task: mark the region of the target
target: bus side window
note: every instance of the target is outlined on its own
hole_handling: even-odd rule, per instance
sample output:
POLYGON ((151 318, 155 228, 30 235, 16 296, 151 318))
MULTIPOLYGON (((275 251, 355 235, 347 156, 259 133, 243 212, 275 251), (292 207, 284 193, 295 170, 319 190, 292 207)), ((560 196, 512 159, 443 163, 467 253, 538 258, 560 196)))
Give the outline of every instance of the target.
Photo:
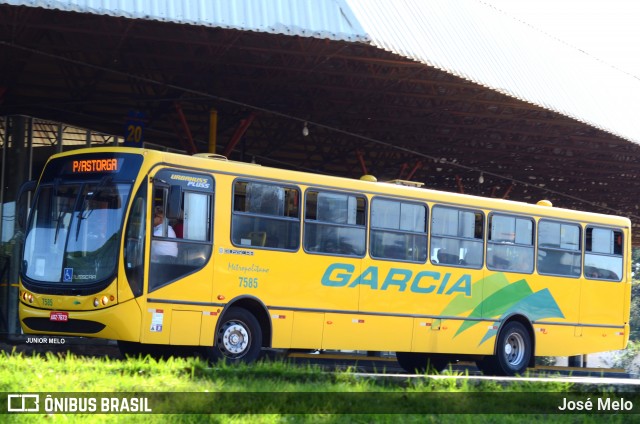
POLYGON ((293 251, 299 249, 300 222, 299 205, 299 191, 296 187, 277 185, 277 184, 237 180, 234 185, 231 237, 234 245, 242 247, 252 247, 293 251))
POLYGON ((538 271, 542 274, 558 275, 562 276, 577 277, 580 275, 581 267, 581 247, 580 226, 576 224, 552 221, 548 220, 540 220, 538 227, 538 271))
POLYGON ((435 205, 432 210, 431 229, 431 259, 434 264, 451 265, 480 269, 483 265, 483 253, 484 249, 483 236, 484 217, 482 213, 478 211, 435 205))
POLYGON ((204 193, 190 192, 185 192, 183 201, 184 209, 182 215, 182 219, 177 222, 178 226, 173 228, 177 236, 186 240, 210 241, 212 224, 210 220, 211 214, 211 203, 210 196, 204 193), (180 231, 180 236, 177 235, 180 231))
POLYGON ((304 229, 304 249, 309 252, 361 257, 365 255, 366 232, 365 226, 366 208, 366 200, 364 196, 344 193, 309 190, 306 194, 306 211, 304 229))
POLYGON ((427 255, 427 209, 425 205, 387 199, 373 198, 371 206, 370 254, 373 258, 380 259, 399 260, 417 262, 425 262, 427 255))
POLYGON ((534 230, 534 220, 529 218, 492 213, 489 218, 487 256, 487 267, 492 270, 528 273, 533 272, 534 254, 533 238, 534 230))
POLYGON ((621 230, 587 226, 585 234, 585 259, 584 274, 586 278, 591 279, 619 281, 621 280, 623 269, 623 234, 621 230))

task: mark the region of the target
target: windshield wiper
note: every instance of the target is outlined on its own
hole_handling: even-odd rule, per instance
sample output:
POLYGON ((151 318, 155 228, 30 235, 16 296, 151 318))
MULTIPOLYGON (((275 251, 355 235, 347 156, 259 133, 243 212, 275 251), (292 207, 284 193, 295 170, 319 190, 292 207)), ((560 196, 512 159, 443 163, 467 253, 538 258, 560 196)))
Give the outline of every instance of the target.
POLYGON ((97 194, 99 192, 112 180, 112 176, 104 176, 100 181, 93 191, 89 195, 84 198, 82 205, 79 211, 77 222, 75 239, 78 240, 78 238, 82 220, 86 219, 90 216, 94 209, 90 209, 85 217, 85 206, 89 204, 97 194))
MULTIPOLYGON (((56 225, 54 239, 54 243, 57 243, 57 240, 63 216, 64 216, 65 212, 64 210, 61 210, 58 214, 56 221, 56 225)), ((52 202, 56 200, 58 198, 58 194, 60 183, 60 178, 55 178, 53 182, 53 193, 52 202)))
POLYGON ((64 216, 66 212, 64 211, 60 211, 56 220, 56 225, 54 239, 54 244, 57 243, 57 240, 61 223, 63 220, 63 216, 64 216))

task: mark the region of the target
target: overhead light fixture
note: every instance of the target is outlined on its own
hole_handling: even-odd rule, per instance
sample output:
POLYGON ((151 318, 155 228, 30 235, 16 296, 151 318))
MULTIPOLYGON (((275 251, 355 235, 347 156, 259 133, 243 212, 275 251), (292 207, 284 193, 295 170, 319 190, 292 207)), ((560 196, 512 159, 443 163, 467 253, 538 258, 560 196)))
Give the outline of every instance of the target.
POLYGON ((307 124, 307 122, 304 122, 304 125, 302 131, 302 135, 306 137, 307 136, 309 135, 309 130, 307 124))
POLYGON ((484 179, 483 174, 481 171, 479 178, 478 179, 479 184, 483 184, 484 183, 484 179))

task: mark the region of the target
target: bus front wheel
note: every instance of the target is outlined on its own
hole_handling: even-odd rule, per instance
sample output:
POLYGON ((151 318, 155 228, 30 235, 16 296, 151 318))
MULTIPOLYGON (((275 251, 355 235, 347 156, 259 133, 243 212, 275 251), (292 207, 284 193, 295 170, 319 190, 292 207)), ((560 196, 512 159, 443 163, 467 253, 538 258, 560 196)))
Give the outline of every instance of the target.
POLYGON ((236 362, 241 362, 248 363, 256 361, 261 353, 262 339, 262 334, 259 322, 254 315, 245 309, 241 308, 232 308, 223 315, 221 321, 218 326, 213 347, 208 349, 208 357, 214 361, 224 359, 231 363, 236 362))

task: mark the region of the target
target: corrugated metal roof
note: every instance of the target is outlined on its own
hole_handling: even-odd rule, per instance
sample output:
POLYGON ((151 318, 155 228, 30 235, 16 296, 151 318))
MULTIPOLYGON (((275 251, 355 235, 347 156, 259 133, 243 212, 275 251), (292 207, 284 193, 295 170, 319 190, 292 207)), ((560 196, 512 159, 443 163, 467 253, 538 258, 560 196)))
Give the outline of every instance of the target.
POLYGON ((438 68, 508 95, 562 114, 640 144, 640 125, 634 106, 640 96, 640 80, 596 59, 513 18, 478 0, 231 0, 227 1, 179 0, 160 2, 151 0, 0 0, 4 3, 141 19, 148 19, 217 27, 369 43, 395 53, 438 68))
POLYGON ((522 100, 560 113, 640 144, 640 121, 636 116, 635 104, 640 96, 640 80, 615 68, 524 23, 514 19, 478 0, 398 0, 391 3, 386 0, 347 0, 357 18, 374 45, 427 64, 522 100))
POLYGON ((0 3, 86 13, 90 13, 137 19, 145 19, 253 31, 351 41, 368 41, 366 35, 344 0, 169 0, 165 1, 149 0, 0 0, 0 3))

